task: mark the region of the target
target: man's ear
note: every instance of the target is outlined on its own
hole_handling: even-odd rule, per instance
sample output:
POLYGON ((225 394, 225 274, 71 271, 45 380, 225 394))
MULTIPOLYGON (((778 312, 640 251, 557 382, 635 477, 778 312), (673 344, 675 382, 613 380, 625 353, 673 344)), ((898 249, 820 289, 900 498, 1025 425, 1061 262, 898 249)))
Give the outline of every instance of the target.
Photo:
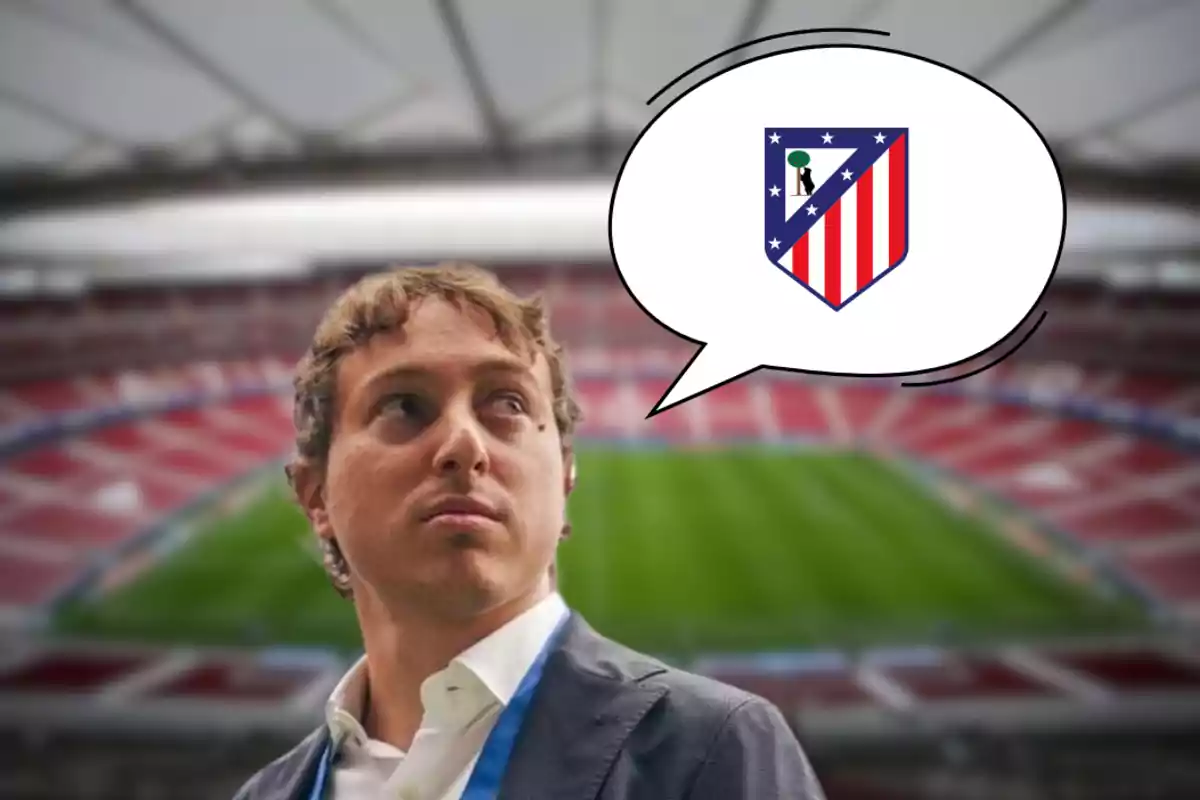
POLYGON ((316 534, 325 539, 333 539, 334 532, 330 523, 325 501, 323 476, 315 464, 303 459, 296 459, 288 465, 286 472, 296 499, 316 534))
POLYGON ((564 493, 569 496, 574 490, 577 480, 577 469, 576 462, 573 451, 569 449, 564 453, 564 493))

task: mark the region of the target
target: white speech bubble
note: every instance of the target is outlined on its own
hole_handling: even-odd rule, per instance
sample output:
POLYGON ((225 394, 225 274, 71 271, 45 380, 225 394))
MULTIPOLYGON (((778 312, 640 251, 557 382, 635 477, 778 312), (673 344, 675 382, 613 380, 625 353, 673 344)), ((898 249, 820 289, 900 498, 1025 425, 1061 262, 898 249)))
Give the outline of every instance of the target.
MULTIPOLYGON (((961 72, 917 56, 861 45, 823 45, 793 49, 752 60, 705 80, 669 104, 638 137, 617 178, 610 207, 609 234, 613 257, 628 291, 648 314, 680 335, 704 345, 652 411, 651 415, 762 367, 829 375, 875 377, 922 374, 966 362, 1008 337, 1035 308, 1054 273, 1065 234, 1066 199, 1061 174, 1043 137, 1023 114, 997 92, 961 72), (907 148, 900 166, 887 151, 871 162, 871 202, 846 191, 836 217, 823 212, 802 241, 779 241, 782 263, 772 263, 783 211, 770 228, 768 199, 773 196, 798 215, 836 191, 818 186, 811 198, 794 196, 805 189, 790 166, 782 188, 771 162, 774 130, 817 129, 861 136, 861 129, 877 129, 889 143, 902 131, 907 148), (889 271, 888 228, 880 227, 894 195, 881 196, 890 165, 905 173, 903 259, 889 271), (857 220, 872 215, 872 258, 857 263, 857 220), (834 250, 822 238, 828 230, 842 231, 834 250), (795 256, 804 242, 808 269, 795 256)), ((864 147, 835 152, 812 149, 810 169, 865 194, 865 184, 843 166, 861 166, 872 151, 864 147)))

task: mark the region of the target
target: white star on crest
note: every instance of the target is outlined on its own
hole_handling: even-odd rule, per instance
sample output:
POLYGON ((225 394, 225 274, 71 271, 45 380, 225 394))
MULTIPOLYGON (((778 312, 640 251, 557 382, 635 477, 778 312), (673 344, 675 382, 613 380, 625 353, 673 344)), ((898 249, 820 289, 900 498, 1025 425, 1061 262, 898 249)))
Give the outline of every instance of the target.
POLYGON ((841 173, 842 175, 844 180, 850 180, 852 176, 851 172, 849 170, 845 170, 841 173))
POLYGON ((772 133, 770 136, 770 142, 774 144, 780 143, 780 136, 776 133, 772 133))
POLYGON ((874 138, 876 143, 883 143, 885 139, 885 135, 881 133, 876 134, 874 138))
POLYGON ((781 242, 777 239, 773 238, 769 243, 772 249, 778 249, 781 242))
POLYGON ((833 136, 827 132, 822 137, 823 142, 827 144, 832 142, 833 136))
POLYGON ((769 191, 770 191, 772 197, 778 197, 780 192, 780 187, 772 186, 769 191))
POLYGON ((816 207, 812 205, 809 205, 806 210, 809 216, 815 215, 817 211, 816 207))

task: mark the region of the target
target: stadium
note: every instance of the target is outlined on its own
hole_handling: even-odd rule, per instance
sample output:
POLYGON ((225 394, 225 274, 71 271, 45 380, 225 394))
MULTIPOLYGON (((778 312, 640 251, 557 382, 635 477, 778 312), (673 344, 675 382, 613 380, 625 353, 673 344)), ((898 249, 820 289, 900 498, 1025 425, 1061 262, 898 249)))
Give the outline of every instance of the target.
POLYGON ((569 502, 573 535, 560 549, 560 590, 597 630, 658 657, 760 694, 780 707, 810 754, 831 800, 926 798, 1191 798, 1200 788, 1200 323, 1200 159, 1196 137, 1200 8, 1193 3, 1027 2, 986 9, 941 3, 696 4, 446 2, 406 5, 356 0, 264 5, 138 1, 90 5, 45 1, 0 5, 0 787, 4 798, 223 797, 318 723, 331 688, 361 651, 352 607, 330 588, 309 528, 288 492, 281 467, 293 448, 292 372, 326 306, 356 279, 396 264, 468 260, 490 267, 517 293, 544 295, 583 407, 578 489, 569 502), (897 378, 848 379, 765 369, 647 418, 697 348, 644 313, 613 266, 605 224, 614 174, 655 107, 642 99, 705 57, 757 37, 822 24, 890 30, 890 47, 942 60, 986 80, 1024 110, 1051 144, 1068 188, 1068 232, 1055 277, 1029 324, 987 353, 916 386, 897 378))

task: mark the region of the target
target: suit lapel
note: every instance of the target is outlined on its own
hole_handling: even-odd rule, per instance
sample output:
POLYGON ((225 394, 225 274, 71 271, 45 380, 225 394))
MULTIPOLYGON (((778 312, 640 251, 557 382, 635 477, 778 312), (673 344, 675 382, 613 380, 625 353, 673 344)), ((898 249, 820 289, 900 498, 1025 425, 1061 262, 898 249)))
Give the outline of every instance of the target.
POLYGON ((247 795, 248 800, 305 800, 310 796, 313 782, 316 776, 318 765, 329 739, 328 730, 323 724, 289 753, 274 762, 263 771, 258 784, 247 795))
POLYGON ((665 686, 641 683, 644 678, 662 672, 665 667, 596 634, 579 615, 573 612, 562 642, 547 662, 544 674, 520 732, 499 795, 502 800, 526 800, 530 798, 569 797, 573 800, 589 800, 595 796, 620 748, 637 724, 665 692, 665 686))

